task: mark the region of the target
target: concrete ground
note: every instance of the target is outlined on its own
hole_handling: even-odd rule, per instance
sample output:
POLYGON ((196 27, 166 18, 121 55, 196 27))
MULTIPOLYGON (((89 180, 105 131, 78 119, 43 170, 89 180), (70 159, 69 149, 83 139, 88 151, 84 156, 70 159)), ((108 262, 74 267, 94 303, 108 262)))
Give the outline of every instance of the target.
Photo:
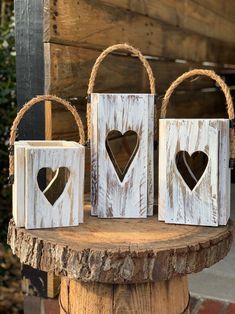
MULTIPOLYGON (((227 256, 221 261, 215 265, 209 268, 204 270, 200 273, 189 275, 189 287, 191 296, 198 298, 212 299, 221 300, 228 302, 235 302, 235 238, 231 250, 227 256)), ((231 191, 232 196, 231 205, 231 219, 235 222, 235 184, 233 184, 231 191)))

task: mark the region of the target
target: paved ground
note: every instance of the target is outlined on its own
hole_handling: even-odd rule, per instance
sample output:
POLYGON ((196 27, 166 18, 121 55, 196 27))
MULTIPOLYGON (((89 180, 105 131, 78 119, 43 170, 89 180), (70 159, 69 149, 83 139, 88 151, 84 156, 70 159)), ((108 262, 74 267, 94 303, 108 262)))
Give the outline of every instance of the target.
POLYGON ((235 303, 232 303, 220 301, 216 300, 204 299, 191 298, 190 303, 190 314, 234 314, 235 312, 235 303))
MULTIPOLYGON (((235 242, 234 240, 230 253, 220 262, 208 269, 206 269, 202 272, 197 274, 193 274, 189 276, 189 282, 190 294, 198 299, 202 298, 209 299, 222 300, 226 302, 235 302, 235 242)), ((232 194, 231 217, 235 223, 235 183, 232 186, 232 194)), ((235 307, 233 307, 233 310, 229 312, 224 311, 221 313, 231 313, 235 314, 235 307)), ((215 314, 221 312, 193 312, 196 313, 211 313, 215 314)))

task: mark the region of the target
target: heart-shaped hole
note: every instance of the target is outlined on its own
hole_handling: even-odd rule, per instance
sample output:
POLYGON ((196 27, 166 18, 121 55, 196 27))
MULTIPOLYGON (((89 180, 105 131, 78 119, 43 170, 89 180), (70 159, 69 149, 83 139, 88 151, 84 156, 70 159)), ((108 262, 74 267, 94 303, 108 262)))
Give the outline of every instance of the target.
POLYGON ((131 130, 128 131, 123 134, 117 130, 113 130, 108 133, 106 140, 106 147, 107 151, 119 178, 121 182, 122 182, 135 156, 139 146, 139 141, 138 136, 136 132, 131 130))
POLYGON ((176 165, 178 170, 185 182, 191 190, 193 190, 199 181, 206 169, 208 162, 208 158, 207 154, 201 151, 197 151, 195 152, 190 156, 187 151, 179 151, 176 156, 176 165))
POLYGON ((38 185, 40 189, 49 202, 50 202, 53 206, 56 201, 62 194, 68 181, 70 174, 70 173, 69 169, 65 167, 61 167, 57 168, 58 169, 54 171, 50 168, 44 167, 45 168, 41 168, 38 172, 37 179, 38 185))

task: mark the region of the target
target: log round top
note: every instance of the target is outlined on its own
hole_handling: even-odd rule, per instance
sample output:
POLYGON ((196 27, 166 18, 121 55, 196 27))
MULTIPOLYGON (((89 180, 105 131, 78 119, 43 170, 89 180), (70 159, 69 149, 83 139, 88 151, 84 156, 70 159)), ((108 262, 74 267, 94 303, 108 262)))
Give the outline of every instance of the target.
POLYGON ((209 267, 225 257, 230 250, 233 234, 233 226, 230 220, 227 226, 213 227, 190 226, 167 224, 158 221, 156 216, 145 219, 101 219, 90 216, 90 209, 87 204, 85 212, 85 223, 75 227, 48 229, 27 230, 15 227, 14 220, 10 221, 8 233, 8 241, 13 251, 20 259, 22 263, 47 272, 53 272, 57 275, 66 276, 72 279, 95 282, 112 283, 136 283, 166 280, 173 277, 201 271, 204 267, 209 267))

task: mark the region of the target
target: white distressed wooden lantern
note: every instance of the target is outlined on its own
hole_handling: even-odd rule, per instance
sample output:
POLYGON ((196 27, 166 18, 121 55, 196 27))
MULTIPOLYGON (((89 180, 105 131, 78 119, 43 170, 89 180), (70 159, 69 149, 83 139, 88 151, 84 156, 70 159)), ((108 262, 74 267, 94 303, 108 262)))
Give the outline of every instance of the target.
POLYGON ((88 136, 90 140, 91 148, 91 193, 92 215, 96 215, 101 218, 143 218, 153 214, 153 153, 154 131, 154 99, 155 89, 153 73, 148 62, 138 50, 126 44, 119 44, 108 48, 98 57, 92 71, 88 89, 88 95, 90 99, 88 103, 88 136), (96 77, 97 71, 102 61, 108 54, 117 49, 123 49, 128 51, 139 58, 147 71, 150 80, 151 94, 105 94, 93 93, 94 82, 96 77), (124 137, 130 133, 135 139, 135 144, 131 153, 129 160, 122 169, 115 158, 113 148, 109 139, 109 134, 116 134, 116 137, 124 137))
POLYGON ((26 229, 76 226, 83 221, 83 200, 84 178, 84 158, 85 154, 84 141, 84 132, 81 120, 75 108, 66 101, 55 96, 51 96, 47 95, 34 98, 26 104, 19 112, 13 123, 10 139, 11 150, 10 159, 10 179, 14 173, 13 196, 13 217, 17 227, 25 227, 26 229), (15 142, 17 127, 24 114, 34 105, 43 101, 54 101, 63 105, 72 113, 78 126, 80 134, 80 144, 75 142, 67 141, 21 141, 15 142), (64 180, 60 180, 60 186, 55 191, 57 195, 53 194, 50 190, 59 178, 64 180), (48 186, 41 187, 40 180, 44 182, 48 186), (12 151, 14 147, 14 157, 12 151), (40 171, 42 174, 40 179, 40 171))
MULTIPOLYGON (((195 69, 184 74, 174 81, 167 91, 164 97, 161 112, 161 118, 159 124, 159 199, 158 206, 159 220, 163 220, 167 223, 172 223, 213 226, 226 225, 230 214, 230 160, 230 148, 229 137, 231 120, 234 121, 234 112, 232 100, 229 89, 223 80, 212 71, 206 70, 195 69), (171 95, 175 88, 184 80, 195 75, 205 75, 215 80, 225 94, 227 104, 229 119, 165 119, 167 106, 171 95)), ((231 146, 232 150, 234 146, 232 142, 231 146)), ((232 136, 230 141, 234 141, 232 136)))

